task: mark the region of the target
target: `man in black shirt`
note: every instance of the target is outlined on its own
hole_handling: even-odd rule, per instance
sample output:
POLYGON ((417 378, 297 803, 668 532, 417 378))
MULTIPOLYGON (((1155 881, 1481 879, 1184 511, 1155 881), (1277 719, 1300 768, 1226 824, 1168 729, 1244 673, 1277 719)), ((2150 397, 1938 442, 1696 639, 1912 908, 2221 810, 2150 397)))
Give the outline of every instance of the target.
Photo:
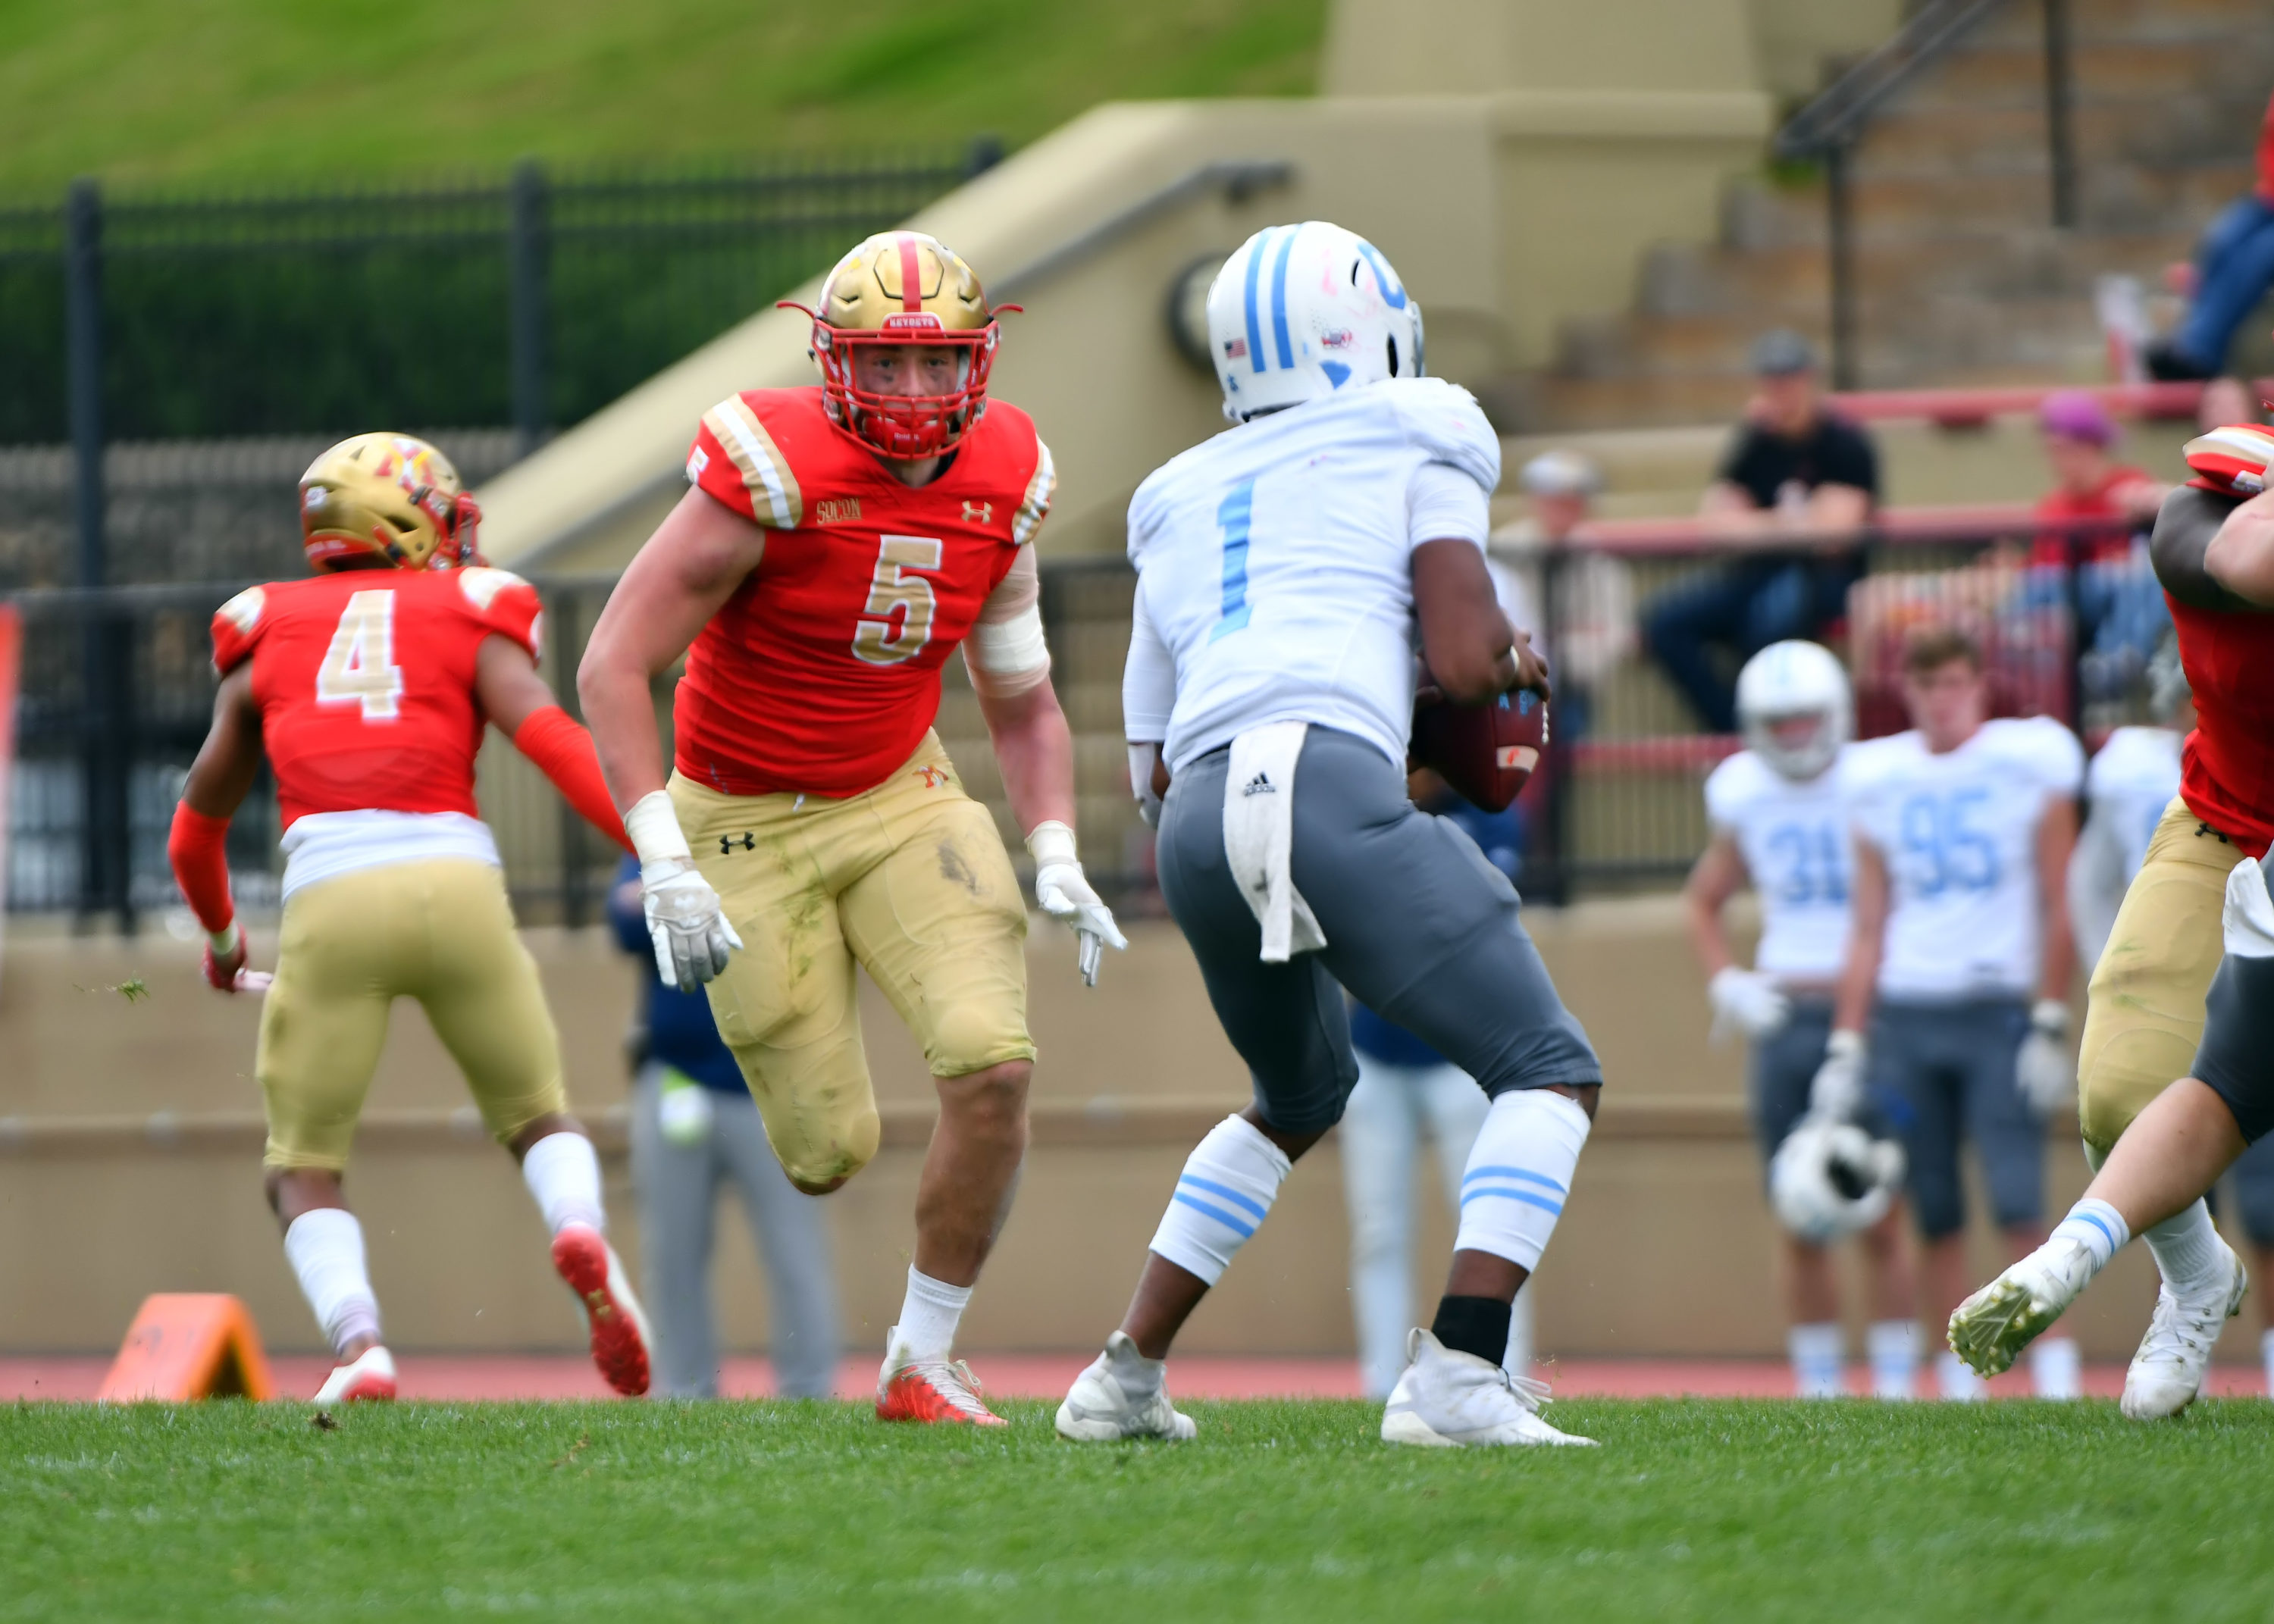
POLYGON ((1825 407, 1813 351, 1801 335, 1781 328, 1762 336, 1751 352, 1758 385, 1743 425, 1699 508, 1709 531, 1750 554, 1690 575, 1646 605, 1643 617, 1644 642, 1711 732, 1735 733, 1734 673, 1747 658, 1774 641, 1814 637, 1844 612, 1847 590, 1861 572, 1861 555, 1851 539, 1869 518, 1878 493, 1877 455, 1868 437, 1825 407))

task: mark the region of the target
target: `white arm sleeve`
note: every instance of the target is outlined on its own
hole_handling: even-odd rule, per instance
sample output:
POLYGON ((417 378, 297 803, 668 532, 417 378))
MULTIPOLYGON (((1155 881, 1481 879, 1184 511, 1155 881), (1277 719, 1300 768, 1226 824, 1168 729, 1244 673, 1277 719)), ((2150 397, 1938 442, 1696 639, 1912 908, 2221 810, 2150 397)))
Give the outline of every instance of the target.
POLYGON ((1038 687, 1050 676, 1050 658, 1039 612, 1039 571, 1032 549, 1022 545, 1007 574, 986 599, 962 650, 975 690, 984 697, 1006 698, 1038 687))
POLYGON ((1408 487, 1408 550, 1429 541, 1451 538, 1471 540, 1482 551, 1490 528, 1488 492, 1468 473, 1445 462, 1422 463, 1413 473, 1408 487))
POLYGON ((1141 588, 1133 602, 1131 639, 1125 670, 1122 692, 1125 737, 1133 743, 1158 743, 1165 741, 1176 697, 1176 673, 1173 658, 1149 619, 1141 588))

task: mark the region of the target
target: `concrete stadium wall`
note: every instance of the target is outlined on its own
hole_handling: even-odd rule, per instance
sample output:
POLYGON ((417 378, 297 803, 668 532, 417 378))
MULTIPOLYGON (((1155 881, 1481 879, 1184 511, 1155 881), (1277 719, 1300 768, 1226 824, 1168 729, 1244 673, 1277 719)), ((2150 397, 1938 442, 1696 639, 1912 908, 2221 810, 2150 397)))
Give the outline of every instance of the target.
MULTIPOLYGON (((259 1006, 207 994, 186 944, 27 932, 17 929, 0 980, 0 1352, 86 1351, 113 1348, 142 1296, 156 1289, 227 1289, 248 1299, 271 1346, 290 1351, 318 1346, 260 1196, 259 1095, 250 1075, 259 1006), (132 1004, 114 989, 133 977, 151 991, 132 1004)), ((1562 988, 1600 1047, 1610 1086, 1567 1215, 1537 1285, 1541 1347, 1548 1354, 1773 1355, 1781 1349, 1773 1233, 1743 1116, 1739 1050, 1706 1045, 1704 993, 1668 898, 1533 911, 1531 925, 1562 988)), ((1093 993, 1080 989, 1068 935, 1038 922, 1030 959, 1038 1065, 1033 1148, 1015 1211, 967 1324, 974 1350, 1092 1347, 1118 1319, 1162 1203, 1192 1143, 1246 1094, 1244 1074, 1209 1011, 1192 959, 1171 925, 1141 921, 1093 993)), ((509 1161, 473 1126, 457 1077, 420 1015, 400 1011, 350 1175, 395 1346, 426 1350, 567 1349, 577 1341, 575 1311, 546 1268, 538 1223, 509 1161)), ((1298 1168, 1269 1224, 1193 1321, 1187 1350, 1329 1354, 1351 1349, 1341 1181, 1332 1139, 1298 1168)), ((932 1113, 921 1058, 879 998, 864 985, 866 1027, 887 1132, 878 1161, 829 1201, 851 1345, 878 1346, 897 1304, 910 1244, 913 1191, 932 1113)), ((600 932, 530 931, 563 1034, 572 1097, 599 1131, 618 1236, 637 1267, 636 1225, 622 1158, 621 1037, 634 992, 631 968, 600 932)), ((732 1208, 722 1218, 719 1268, 722 1332, 731 1350, 763 1348, 767 1314, 753 1250, 732 1208)), ((2153 1296, 2141 1259, 2127 1256, 2077 1314, 2094 1357, 2128 1353, 2153 1296)), ((1451 1237, 1427 1168, 1417 1274, 1425 1297, 1434 1288, 1451 1237)), ((2085 1179, 2074 1143, 2055 1136, 2053 1196, 2066 1203, 2085 1179)), ((1977 1273, 1999 1267, 1992 1237, 1977 1234, 1977 1273)))

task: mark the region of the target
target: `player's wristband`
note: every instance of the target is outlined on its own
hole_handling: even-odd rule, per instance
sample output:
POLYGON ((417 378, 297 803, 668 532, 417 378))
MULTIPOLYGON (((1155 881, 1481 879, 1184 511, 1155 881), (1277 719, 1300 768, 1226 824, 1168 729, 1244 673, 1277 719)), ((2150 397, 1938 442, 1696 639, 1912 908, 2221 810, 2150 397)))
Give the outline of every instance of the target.
POLYGON ((674 808, 666 791, 658 790, 641 797, 623 816, 624 828, 643 866, 668 860, 690 860, 692 852, 677 820, 674 808))
POLYGON ((2070 1011, 2066 1002, 2055 999, 2043 999, 2035 1004, 2031 1011, 2030 1022, 2035 1030, 2056 1038, 2065 1037, 2069 1027, 2070 1011))
POLYGON ((1056 864, 1076 865, 1078 861, 1076 838, 1073 829, 1060 820, 1047 820, 1036 825, 1027 836, 1026 844, 1038 868, 1056 864))

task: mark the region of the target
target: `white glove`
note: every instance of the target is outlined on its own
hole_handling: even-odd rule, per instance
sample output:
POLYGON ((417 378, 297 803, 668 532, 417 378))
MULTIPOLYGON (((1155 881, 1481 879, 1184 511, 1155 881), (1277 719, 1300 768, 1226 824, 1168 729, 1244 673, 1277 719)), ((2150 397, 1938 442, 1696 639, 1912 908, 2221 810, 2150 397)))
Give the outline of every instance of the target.
POLYGON ((1124 951, 1128 944, 1110 911, 1088 881, 1077 859, 1074 832, 1065 823, 1053 820, 1039 823, 1027 837, 1028 848, 1036 861, 1035 892, 1038 905, 1052 916, 1071 922, 1078 934, 1078 967, 1086 985, 1095 987, 1104 944, 1124 951))
POLYGON ((2031 1011, 2031 1029, 2022 1043, 2016 1061, 2017 1084, 2026 1103, 2039 1116, 2049 1119, 2074 1106, 2076 1072, 2067 1042, 2069 1012, 2066 1003, 2050 999, 2038 1002, 2031 1011))
POLYGON ((1864 1103, 1865 1046, 1863 1034, 1850 1030, 1834 1030, 1827 1041, 1826 1054, 1811 1083, 1808 1114, 1812 1117, 1833 1122, 1853 1122, 1864 1103))
POLYGON ((730 951, 744 945, 725 917, 718 894, 697 871, 666 791, 655 791, 639 800, 624 817, 626 830, 640 858, 644 909, 660 978, 689 994, 724 972, 730 951))
POLYGON ((1733 1029, 1758 1041, 1781 1028, 1789 1016, 1789 1000, 1767 974, 1729 966, 1715 973, 1709 981, 1708 992, 1714 1016, 1713 1034, 1717 1040, 1733 1029))

